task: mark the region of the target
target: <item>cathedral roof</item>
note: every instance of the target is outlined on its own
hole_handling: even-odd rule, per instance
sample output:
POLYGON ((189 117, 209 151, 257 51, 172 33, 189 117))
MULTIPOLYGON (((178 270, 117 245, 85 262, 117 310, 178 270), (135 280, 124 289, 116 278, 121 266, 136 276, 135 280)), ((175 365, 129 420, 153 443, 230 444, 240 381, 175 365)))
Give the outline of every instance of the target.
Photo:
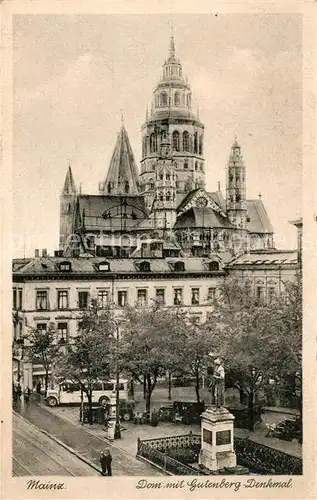
POLYGON ((140 195, 128 195, 124 196, 116 195, 78 195, 80 213, 82 217, 82 223, 86 230, 100 230, 98 229, 110 230, 122 228, 122 219, 125 213, 124 222, 124 227, 128 229, 135 226, 141 221, 148 218, 148 214, 146 209, 144 197, 140 195))
POLYGON ((188 120, 194 122, 202 127, 204 127, 199 118, 190 109, 178 108, 173 107, 173 108, 164 109, 164 110, 155 109, 149 117, 147 121, 149 123, 153 121, 162 120, 169 119, 167 120, 175 119, 188 120))
POLYGON ((193 227, 200 228, 204 227, 217 228, 229 228, 233 229, 235 226, 232 225, 229 220, 211 208, 212 207, 199 208, 194 207, 189 210, 178 217, 174 228, 177 229, 193 227))
MULTIPOLYGON (((177 210, 179 213, 185 207, 199 191, 205 191, 201 189, 203 188, 198 188, 196 189, 191 191, 187 194, 182 195, 181 197, 181 201, 178 203, 177 210)), ((221 210, 226 211, 226 204, 221 192, 217 191, 218 192, 208 192, 207 195, 211 197, 214 202, 218 205, 221 210)))
POLYGON ((261 199, 255 200, 247 200, 246 203, 248 220, 247 221, 247 230, 251 233, 273 233, 274 231, 263 203, 261 199))
POLYGON ((106 178, 103 189, 104 193, 115 194, 138 194, 139 176, 137 167, 126 129, 123 124, 118 135, 106 178))

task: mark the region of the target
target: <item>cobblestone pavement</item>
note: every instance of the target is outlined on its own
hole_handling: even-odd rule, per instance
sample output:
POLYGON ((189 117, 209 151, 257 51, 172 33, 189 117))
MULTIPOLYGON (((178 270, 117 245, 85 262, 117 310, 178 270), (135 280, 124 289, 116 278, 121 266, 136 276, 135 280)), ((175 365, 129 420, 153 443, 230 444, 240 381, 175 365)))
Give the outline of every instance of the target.
POLYGON ((47 475, 52 476, 99 476, 98 472, 50 438, 42 433, 17 415, 13 414, 13 436, 12 465, 13 475, 18 476, 47 475))
POLYGON ((113 476, 156 476, 161 474, 158 470, 151 466, 140 461, 135 458, 136 449, 134 448, 133 453, 116 445, 104 440, 99 436, 86 431, 86 425, 84 428, 72 422, 71 419, 65 420, 59 415, 60 411, 56 412, 52 410, 44 408, 34 403, 29 403, 25 408, 22 414, 25 419, 29 421, 37 427, 48 432, 67 445, 78 452, 82 456, 99 466, 99 460, 100 452, 107 448, 109 448, 113 458, 113 476))
MULTIPOLYGON (((188 425, 177 423, 161 422, 156 428, 146 424, 140 425, 123 422, 122 440, 115 441, 122 448, 135 456, 138 436, 142 440, 176 435, 181 434, 187 434, 191 431, 196 434, 200 434, 200 425, 188 425)), ((297 441, 289 442, 274 438, 266 438, 267 429, 265 424, 277 423, 287 417, 285 414, 274 412, 275 413, 267 412, 262 415, 263 421, 255 432, 251 432, 246 429, 235 429, 235 435, 238 437, 248 437, 253 440, 276 449, 298 457, 302 457, 302 447, 297 441)), ((76 425, 82 427, 79 421, 79 407, 61 407, 51 408, 45 407, 52 413, 70 421, 76 425)), ((106 431, 104 426, 97 424, 90 426, 84 425, 85 428, 99 436, 106 437, 106 431)))

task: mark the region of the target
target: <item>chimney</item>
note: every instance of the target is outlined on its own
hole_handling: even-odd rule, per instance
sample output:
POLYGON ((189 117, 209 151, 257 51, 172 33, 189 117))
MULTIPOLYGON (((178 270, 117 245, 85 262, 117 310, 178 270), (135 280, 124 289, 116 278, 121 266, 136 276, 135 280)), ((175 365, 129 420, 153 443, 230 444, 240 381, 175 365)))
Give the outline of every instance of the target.
POLYGON ((39 257, 39 249, 35 249, 35 257, 39 257))
POLYGON ((42 249, 42 257, 47 257, 47 249, 42 249))

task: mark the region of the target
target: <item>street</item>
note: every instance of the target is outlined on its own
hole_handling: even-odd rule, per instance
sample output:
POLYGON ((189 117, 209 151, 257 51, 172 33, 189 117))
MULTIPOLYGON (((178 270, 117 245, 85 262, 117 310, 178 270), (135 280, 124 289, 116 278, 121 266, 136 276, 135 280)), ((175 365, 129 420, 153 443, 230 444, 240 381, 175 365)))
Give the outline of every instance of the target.
POLYGON ((65 476, 98 476, 98 472, 65 449, 21 418, 13 413, 13 445, 12 468, 14 476, 32 476, 47 475, 54 476, 58 475, 65 476))
MULTIPOLYGON (((30 402, 25 408, 23 412, 23 417, 35 426, 46 431, 73 449, 81 456, 92 462, 99 467, 99 462, 100 452, 105 450, 108 447, 113 458, 112 467, 114 476, 124 476, 128 475, 135 476, 146 476, 162 475, 159 471, 147 464, 139 461, 135 458, 136 446, 136 438, 135 441, 135 450, 131 452, 122 449, 101 437, 92 435, 80 426, 61 418, 57 415, 42 408, 35 403, 30 402)), ((41 443, 46 436, 40 432, 40 437, 41 443)), ((15 436, 15 420, 13 420, 13 430, 15 436)), ((51 455, 55 458, 55 450, 51 455)))

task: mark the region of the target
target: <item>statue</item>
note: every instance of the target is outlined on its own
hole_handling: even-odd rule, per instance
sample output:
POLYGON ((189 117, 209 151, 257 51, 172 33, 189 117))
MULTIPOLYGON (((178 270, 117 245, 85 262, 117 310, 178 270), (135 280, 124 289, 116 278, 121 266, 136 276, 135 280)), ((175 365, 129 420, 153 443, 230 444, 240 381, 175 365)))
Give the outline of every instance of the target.
POLYGON ((212 398, 212 405, 214 405, 218 408, 223 407, 225 402, 225 397, 224 399, 225 391, 225 371, 220 359, 216 358, 213 362, 213 367, 212 380, 210 385, 212 398))

